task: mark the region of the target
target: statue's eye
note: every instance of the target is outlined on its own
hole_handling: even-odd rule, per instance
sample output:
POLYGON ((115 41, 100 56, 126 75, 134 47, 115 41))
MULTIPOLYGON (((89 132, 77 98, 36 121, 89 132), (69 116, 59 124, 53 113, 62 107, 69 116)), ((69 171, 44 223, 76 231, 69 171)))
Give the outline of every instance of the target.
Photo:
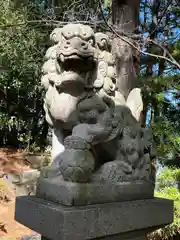
POLYGON ((54 33, 51 35, 53 39, 54 38, 57 36, 56 33, 54 33))
POLYGON ((89 42, 89 44, 93 45, 94 42, 93 39, 90 39, 89 42))
POLYGON ((61 42, 65 42, 68 41, 68 38, 62 35, 61 38, 61 42))
POLYGON ((114 78, 112 78, 112 83, 115 84, 116 84, 116 79, 114 78))

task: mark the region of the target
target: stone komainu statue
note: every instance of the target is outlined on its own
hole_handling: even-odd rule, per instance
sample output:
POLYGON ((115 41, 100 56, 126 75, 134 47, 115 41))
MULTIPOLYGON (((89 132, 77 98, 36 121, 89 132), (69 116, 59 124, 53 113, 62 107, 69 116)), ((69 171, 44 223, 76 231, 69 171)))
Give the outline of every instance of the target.
POLYGON ((115 62, 111 53, 111 46, 110 41, 107 35, 102 33, 96 33, 88 26, 77 24, 69 24, 61 28, 57 28, 51 33, 50 37, 54 45, 48 49, 45 56, 46 60, 42 69, 43 74, 41 82, 46 92, 44 103, 44 107, 46 115, 46 119, 53 129, 52 164, 41 172, 42 178, 49 178, 60 175, 62 180, 66 181, 83 183, 90 182, 124 182, 137 180, 154 181, 154 174, 150 160, 153 154, 153 149, 152 138, 150 134, 147 130, 142 128, 139 122, 140 114, 143 107, 140 89, 136 88, 132 90, 126 101, 121 93, 117 90, 116 83, 115 62))

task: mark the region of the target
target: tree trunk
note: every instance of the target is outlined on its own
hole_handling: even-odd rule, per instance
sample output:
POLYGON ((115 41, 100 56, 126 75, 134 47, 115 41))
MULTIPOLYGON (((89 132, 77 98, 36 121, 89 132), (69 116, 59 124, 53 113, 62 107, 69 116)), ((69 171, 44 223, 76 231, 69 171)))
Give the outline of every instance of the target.
MULTIPOLYGON (((138 59, 137 53, 130 45, 126 43, 122 40, 115 36, 112 42, 112 53, 114 54, 116 61, 117 83, 118 90, 123 94, 126 99, 129 93, 136 85, 136 74, 139 68, 136 69, 134 60, 138 59)), ((123 31, 127 33, 133 33, 137 30, 139 15, 139 10, 140 0, 112 0, 112 21, 118 32, 119 31, 123 31)))

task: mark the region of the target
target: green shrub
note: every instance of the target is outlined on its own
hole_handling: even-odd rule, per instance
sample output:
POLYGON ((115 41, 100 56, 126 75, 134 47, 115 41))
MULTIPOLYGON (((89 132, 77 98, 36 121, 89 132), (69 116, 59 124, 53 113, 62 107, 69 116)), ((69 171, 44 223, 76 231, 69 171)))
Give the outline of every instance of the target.
POLYGON ((180 169, 170 168, 166 168, 162 172, 157 179, 157 186, 155 194, 156 197, 169 199, 174 200, 174 219, 173 223, 152 233, 148 236, 150 240, 151 239, 173 239, 174 236, 180 234, 180 192, 178 188, 178 184, 180 179, 180 169))

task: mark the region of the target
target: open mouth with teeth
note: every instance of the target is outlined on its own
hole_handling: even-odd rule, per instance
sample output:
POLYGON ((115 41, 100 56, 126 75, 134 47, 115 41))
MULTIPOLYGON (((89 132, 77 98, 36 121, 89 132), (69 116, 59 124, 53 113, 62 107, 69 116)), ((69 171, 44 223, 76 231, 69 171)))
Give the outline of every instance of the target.
POLYGON ((62 66, 65 71, 82 72, 86 72, 91 70, 95 67, 96 63, 96 61, 92 53, 90 54, 81 54, 74 52, 76 53, 66 54, 68 53, 64 54, 62 52, 59 56, 58 61, 59 59, 59 64, 62 66))
POLYGON ((80 53, 76 51, 72 52, 64 52, 59 54, 59 58, 62 63, 67 60, 70 59, 76 59, 85 60, 89 60, 93 61, 94 58, 93 53, 80 53))

